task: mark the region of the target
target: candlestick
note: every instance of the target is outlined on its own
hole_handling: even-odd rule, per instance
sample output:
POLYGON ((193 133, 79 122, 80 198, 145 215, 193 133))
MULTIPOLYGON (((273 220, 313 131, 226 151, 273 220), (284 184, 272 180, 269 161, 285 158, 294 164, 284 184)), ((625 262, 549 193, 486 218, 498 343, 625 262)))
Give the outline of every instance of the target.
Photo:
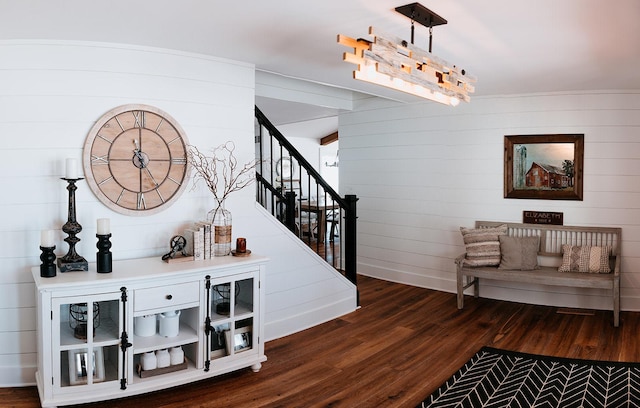
POLYGON ((68 179, 77 179, 77 164, 76 159, 72 158, 68 158, 67 160, 66 158, 66 167, 65 178, 68 179))
POLYGON ((68 212, 68 221, 63 225, 62 230, 69 235, 63 240, 69 244, 69 250, 67 254, 61 258, 58 258, 58 266, 61 272, 74 271, 88 271, 88 263, 85 258, 76 253, 75 246, 81 239, 75 236, 82 230, 81 226, 76 220, 75 191, 77 188, 75 184, 77 180, 82 180, 82 178, 76 178, 72 179, 68 178, 63 178, 68 184, 67 189, 69 193, 68 212))
POLYGON ((97 261, 96 261, 98 273, 108 273, 112 272, 112 253, 109 251, 112 245, 110 241, 111 233, 107 234, 96 234, 98 241, 96 245, 98 249, 97 256, 97 261))
POLYGON ((56 256, 54 253, 55 247, 54 245, 47 247, 41 245, 40 248, 42 252, 40 256, 42 263, 40 266, 40 276, 49 278, 50 277, 56 277, 56 266, 55 264, 56 256))
POLYGON ((110 234, 110 219, 106 218, 101 218, 97 220, 97 234, 101 235, 105 235, 110 234))

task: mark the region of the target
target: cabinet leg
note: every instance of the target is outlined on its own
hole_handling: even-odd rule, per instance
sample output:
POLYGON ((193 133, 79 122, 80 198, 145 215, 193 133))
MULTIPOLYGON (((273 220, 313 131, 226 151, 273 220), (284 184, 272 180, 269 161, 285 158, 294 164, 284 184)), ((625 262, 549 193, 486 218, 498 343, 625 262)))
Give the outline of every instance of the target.
POLYGON ((251 366, 252 371, 255 372, 259 372, 262 366, 262 364, 260 363, 256 363, 251 366))

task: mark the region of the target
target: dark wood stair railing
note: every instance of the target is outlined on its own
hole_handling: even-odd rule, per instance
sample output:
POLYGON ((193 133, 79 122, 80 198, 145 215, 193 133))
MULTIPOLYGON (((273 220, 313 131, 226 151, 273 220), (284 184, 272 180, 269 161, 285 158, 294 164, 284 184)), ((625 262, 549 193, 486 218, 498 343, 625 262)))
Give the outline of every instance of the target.
POLYGON ((358 200, 355 195, 346 195, 342 197, 327 183, 315 169, 268 119, 256 105, 255 116, 258 125, 256 129, 257 159, 258 163, 256 167, 257 188, 256 195, 257 201, 275 217, 336 269, 345 275, 353 284, 357 286, 356 231, 356 204, 358 200))

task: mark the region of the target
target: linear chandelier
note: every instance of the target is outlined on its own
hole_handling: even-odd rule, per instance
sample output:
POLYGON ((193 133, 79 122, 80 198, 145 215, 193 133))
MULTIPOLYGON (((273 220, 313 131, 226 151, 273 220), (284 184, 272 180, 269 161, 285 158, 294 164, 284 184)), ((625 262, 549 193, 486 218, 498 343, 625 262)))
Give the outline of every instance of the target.
POLYGON ((444 19, 418 3, 414 3, 399 7, 395 10, 411 19, 411 43, 369 27, 369 35, 373 37, 372 41, 364 39, 355 39, 339 34, 337 43, 353 48, 353 53, 343 53, 343 60, 357 65, 357 69, 353 73, 355 79, 383 86, 452 106, 457 106, 461 100, 466 102, 470 101, 469 93, 473 93, 475 89, 473 85, 477 79, 463 70, 432 54, 432 30, 434 26, 448 23, 444 19), (429 50, 425 51, 413 45, 414 39, 414 21, 429 28, 429 50))

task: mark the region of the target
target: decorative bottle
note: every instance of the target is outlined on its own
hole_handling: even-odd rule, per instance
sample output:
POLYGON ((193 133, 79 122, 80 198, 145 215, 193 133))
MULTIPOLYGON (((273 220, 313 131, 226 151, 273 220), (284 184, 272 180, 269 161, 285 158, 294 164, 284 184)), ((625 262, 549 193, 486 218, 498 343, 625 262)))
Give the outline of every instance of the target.
POLYGON ((166 349, 156 350, 157 366, 158 368, 162 368, 170 366, 170 355, 168 350, 166 349))
POLYGON ((178 365, 183 363, 184 361, 184 352, 181 347, 182 346, 177 346, 170 349, 170 364, 173 365, 178 365))
POLYGON ((142 369, 146 371, 147 370, 152 370, 157 368, 157 359, 155 353, 154 354, 153 350, 142 355, 141 360, 142 369))
POLYGON ((207 215, 207 219, 212 225, 212 235, 214 242, 213 248, 214 250, 213 256, 226 256, 231 254, 232 228, 232 214, 226 209, 223 201, 216 209, 210 211, 207 215))

